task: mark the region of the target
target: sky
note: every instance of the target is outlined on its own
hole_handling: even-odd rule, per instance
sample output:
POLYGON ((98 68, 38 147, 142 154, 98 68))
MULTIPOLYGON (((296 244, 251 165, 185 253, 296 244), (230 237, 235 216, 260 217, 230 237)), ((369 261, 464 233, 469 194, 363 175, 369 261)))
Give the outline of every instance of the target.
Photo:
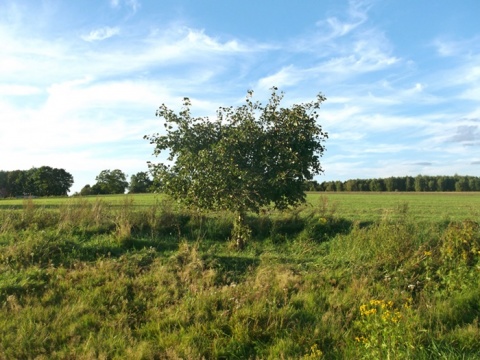
POLYGON ((214 117, 219 106, 242 105, 248 90, 254 90, 254 100, 267 102, 273 85, 285 92, 283 106, 312 101, 321 92, 327 99, 320 111, 319 123, 329 135, 321 162, 324 173, 314 178, 319 181, 425 175, 480 175, 480 0, 438 0, 434 1, 366 0, 239 1, 213 0, 0 0, 0 170, 23 170, 43 166, 65 169, 74 176, 73 194, 87 184, 93 185, 100 171, 119 169, 129 176, 148 169, 146 161, 163 161, 152 156, 153 148, 142 136, 163 131, 162 120, 154 116, 161 103, 179 111, 184 97, 191 98, 193 115, 214 117))

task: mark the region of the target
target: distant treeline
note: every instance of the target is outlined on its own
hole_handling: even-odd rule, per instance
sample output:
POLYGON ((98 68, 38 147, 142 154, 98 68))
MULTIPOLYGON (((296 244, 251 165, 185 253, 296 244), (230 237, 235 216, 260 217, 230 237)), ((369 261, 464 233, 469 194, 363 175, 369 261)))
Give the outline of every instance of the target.
POLYGON ((40 196, 63 196, 67 195, 74 181, 73 176, 63 169, 52 168, 48 166, 43 166, 38 168, 32 168, 28 170, 0 171, 0 197, 40 196))
POLYGON ((307 186, 309 191, 335 191, 339 192, 344 191, 352 192, 359 191, 366 191, 381 192, 385 191, 392 192, 396 191, 403 192, 407 191, 412 192, 425 192, 456 191, 460 192, 465 191, 480 191, 480 177, 470 176, 461 176, 457 175, 451 176, 429 176, 419 175, 415 177, 408 176, 402 177, 376 178, 372 179, 353 179, 345 181, 330 181, 319 183, 316 181, 310 181, 307 186))

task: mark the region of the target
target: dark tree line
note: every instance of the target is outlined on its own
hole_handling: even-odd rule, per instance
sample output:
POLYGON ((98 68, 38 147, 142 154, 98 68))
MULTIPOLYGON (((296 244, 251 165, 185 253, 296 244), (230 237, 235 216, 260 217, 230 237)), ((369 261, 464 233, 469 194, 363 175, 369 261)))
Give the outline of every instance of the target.
POLYGON ((150 178, 147 172, 138 172, 137 174, 131 175, 130 184, 127 180, 127 175, 119 169, 113 170, 102 170, 96 178, 96 183, 92 186, 88 184, 82 188, 79 194, 83 196, 94 195, 119 194, 124 194, 127 188, 129 193, 148 193, 154 191, 153 182, 150 178))
POLYGON ((334 191, 338 192, 345 191, 349 192, 362 191, 382 192, 387 191, 391 192, 398 191, 403 192, 407 191, 412 192, 423 192, 480 191, 480 177, 455 175, 453 176, 433 176, 419 175, 415 177, 408 176, 402 177, 376 178, 370 179, 352 179, 345 181, 330 181, 319 183, 316 181, 312 181, 307 184, 308 191, 334 191))
POLYGON ((38 168, 32 168, 28 170, 0 171, 0 197, 38 196, 63 196, 67 195, 74 181, 73 176, 63 169, 53 168, 47 166, 43 166, 38 168))
MULTIPOLYGON (((73 176, 63 169, 52 168, 48 166, 44 166, 37 168, 32 168, 28 170, 0 171, 0 198, 9 197, 19 197, 32 196, 36 197, 51 196, 66 196, 74 182, 73 176)), ((85 185, 80 192, 74 195, 124 194, 127 189, 129 193, 146 193, 154 191, 154 182, 150 178, 148 172, 139 172, 131 176, 130 182, 127 181, 127 176, 119 169, 113 170, 103 170, 96 178, 96 182, 93 186, 85 185)))

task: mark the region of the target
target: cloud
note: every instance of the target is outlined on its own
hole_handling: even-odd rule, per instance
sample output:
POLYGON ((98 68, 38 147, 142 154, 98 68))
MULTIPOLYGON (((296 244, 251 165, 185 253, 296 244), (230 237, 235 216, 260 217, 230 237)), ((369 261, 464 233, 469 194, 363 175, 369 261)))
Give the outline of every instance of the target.
POLYGON ((342 132, 338 132, 331 134, 329 134, 329 140, 333 140, 337 139, 343 141, 358 141, 364 138, 365 137, 365 133, 358 132, 344 131, 342 132))
POLYGON ((456 132, 453 136, 450 137, 450 141, 457 142, 461 143, 465 145, 469 145, 480 144, 479 139, 480 141, 480 135, 479 126, 475 125, 462 125, 457 127, 456 132))
POLYGON ((395 144, 376 144, 374 145, 368 145, 372 147, 370 148, 364 149, 363 152, 366 153, 378 153, 382 154, 391 153, 398 153, 402 151, 412 149, 412 146, 407 145, 395 144))
POLYGON ((357 77, 362 74, 370 72, 380 71, 397 63, 401 60, 396 57, 387 55, 379 49, 369 48, 367 44, 363 42, 358 42, 353 53, 347 56, 338 57, 322 62, 321 60, 315 67, 299 67, 294 65, 290 65, 282 68, 275 73, 264 77, 259 80, 257 86, 264 89, 269 88, 274 85, 279 87, 286 86, 292 86, 306 80, 317 79, 322 79, 329 82, 344 80, 353 77, 357 77))
POLYGON ((459 40, 455 40, 442 38, 438 38, 433 41, 432 45, 436 50, 438 54, 443 57, 448 57, 469 56, 473 53, 480 51, 480 36, 476 36, 471 38, 466 38, 459 40))
POLYGON ((233 38, 219 39, 208 35, 204 30, 185 27, 172 26, 153 32, 137 29, 132 30, 125 42, 109 42, 107 47, 98 48, 92 44, 120 33, 120 27, 105 27, 94 30, 80 38, 66 37, 58 41, 49 41, 34 34, 27 36, 20 36, 12 31, 0 31, 0 74, 2 84, 15 84, 39 87, 45 86, 71 78, 78 74, 89 75, 99 80, 119 76, 129 76, 137 72, 143 76, 160 75, 163 81, 187 81, 198 86, 214 77, 222 75, 225 69, 232 69, 232 62, 238 62, 235 71, 238 77, 239 66, 246 66, 247 62, 239 60, 250 58, 252 54, 265 51, 264 46, 253 43, 243 43, 233 38), (189 64, 198 64, 194 67, 186 66, 189 64), (169 71, 167 67, 174 67, 173 71, 169 71), (127 45, 130 51, 124 51, 127 45), (183 71, 178 70, 183 67, 183 71))
POLYGON ((256 88, 265 89, 263 90, 269 89, 273 86, 276 86, 280 88, 284 88, 288 87, 293 86, 302 81, 311 71, 303 69, 300 69, 292 65, 290 65, 280 69, 279 71, 271 75, 262 78, 257 82, 256 88))
POLYGON ((7 84, 0 84, 0 95, 5 96, 25 96, 38 94, 42 92, 43 91, 39 88, 34 86, 27 85, 7 84))
POLYGON ((82 39, 88 42, 99 41, 107 39, 119 34, 121 30, 117 27, 110 27, 106 26, 106 27, 99 28, 91 31, 89 34, 80 36, 82 39))
MULTIPOLYGON (((199 64, 195 71, 202 71, 207 68, 210 72, 219 72, 223 64, 228 63, 233 57, 247 55, 256 51, 255 47, 245 45, 236 40, 221 41, 207 35, 204 31, 185 27, 174 27, 158 32, 154 32, 146 38, 142 38, 130 44, 129 51, 125 51, 124 44, 120 47, 113 47, 108 51, 91 51, 87 53, 80 65, 91 73, 102 77, 138 71, 160 72, 169 66, 179 67, 188 64, 199 64)), ((187 72, 192 69, 185 66, 185 71, 176 71, 176 77, 193 76, 187 72)))
POLYGON ((137 11, 140 7, 141 6, 139 1, 137 0, 110 0, 110 6, 115 9, 118 9, 122 7, 122 3, 134 13, 138 12, 137 11))
POLYGON ((136 0, 126 0, 126 4, 131 8, 133 12, 136 12, 140 7, 140 2, 136 0))
POLYGON ((415 163, 410 163, 411 165, 418 166, 431 166, 434 164, 431 162, 413 162, 415 163))
POLYGON ((353 53, 347 56, 335 58, 324 63, 317 67, 318 73, 335 74, 343 77, 350 76, 355 76, 359 74, 381 70, 394 64, 400 60, 396 57, 390 56, 379 49, 371 47, 371 45, 364 41, 360 41, 355 44, 353 53))
POLYGON ((435 40, 433 44, 436 49, 436 50, 439 55, 444 57, 456 55, 459 51, 459 47, 455 43, 444 41, 443 41, 439 39, 435 40))
MULTIPOLYGON (((383 33, 374 28, 368 28, 366 24, 362 28, 352 32, 345 30, 339 31, 342 35, 341 41, 334 41, 326 38, 321 35, 317 37, 310 35, 290 42, 281 49, 293 55, 292 63, 288 65, 282 65, 280 69, 260 78, 257 83, 260 88, 269 88, 273 85, 280 86, 294 86, 302 82, 309 82, 316 81, 324 84, 334 84, 360 77, 366 74, 391 69, 402 64, 402 59, 392 54, 392 46, 383 33), (309 52, 309 56, 305 57, 304 52, 309 52), (309 59, 308 63, 304 63, 303 59, 309 59)), ((364 18, 357 26, 365 22, 364 18)), ((417 92, 423 89, 417 87, 417 92)))
POLYGON ((350 33, 368 20, 368 16, 367 15, 369 7, 369 2, 365 1, 350 1, 346 14, 346 19, 342 20, 335 16, 328 17, 327 19, 318 21, 316 25, 322 33, 328 34, 321 36, 322 41, 330 40, 348 35, 350 33))

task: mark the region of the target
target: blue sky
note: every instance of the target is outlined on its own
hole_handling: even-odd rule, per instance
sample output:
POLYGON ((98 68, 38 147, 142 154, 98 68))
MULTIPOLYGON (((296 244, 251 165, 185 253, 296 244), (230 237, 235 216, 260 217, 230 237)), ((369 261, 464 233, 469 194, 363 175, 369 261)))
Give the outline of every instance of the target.
POLYGON ((161 103, 178 110, 184 96, 191 97, 194 116, 213 116, 218 106, 241 105, 248 89, 254 89, 256 100, 267 101, 272 85, 285 92, 284 106, 313 100, 320 91, 328 98, 320 111, 320 123, 330 136, 322 162, 325 173, 317 177, 317 181, 412 175, 480 175, 480 26, 478 20, 480 0, 395 1, 391 0, 345 1, 258 1, 192 0, 188 1, 104 0, 63 1, 59 0, 0 0, 0 170, 28 169, 45 165, 65 169, 75 177, 72 193, 95 181, 95 176, 105 169, 120 169, 129 175, 146 170, 153 148, 142 136, 162 130, 162 121, 153 115, 161 103))

